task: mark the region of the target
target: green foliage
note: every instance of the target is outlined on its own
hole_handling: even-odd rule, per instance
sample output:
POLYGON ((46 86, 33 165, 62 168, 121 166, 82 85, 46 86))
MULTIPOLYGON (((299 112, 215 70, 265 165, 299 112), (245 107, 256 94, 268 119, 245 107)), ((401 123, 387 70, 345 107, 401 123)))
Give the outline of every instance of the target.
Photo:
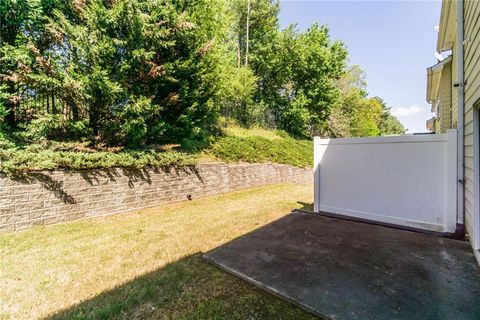
POLYGON ((263 61, 266 52, 270 50, 272 42, 276 40, 279 27, 278 16, 280 9, 280 5, 278 1, 270 0, 233 0, 230 4, 234 15, 233 19, 234 21, 232 29, 236 43, 238 65, 251 66, 256 74, 260 74, 259 69, 264 64, 269 62, 263 61), (247 16, 248 18, 248 46, 249 48, 247 56, 247 16))
POLYGON ((175 144, 190 152, 198 152, 210 145, 210 152, 221 159, 231 161, 270 161, 303 166, 311 164, 311 142, 295 140, 291 137, 306 139, 314 135, 355 136, 401 133, 405 130, 380 98, 368 99, 363 72, 359 67, 347 67, 347 51, 342 42, 331 40, 328 27, 315 24, 302 33, 294 24, 281 31, 278 19, 280 4, 275 0, 120 0, 116 1, 4 0, 0 2, 0 146, 2 150, 0 170, 4 172, 57 168, 71 168, 78 169, 107 166, 138 166, 183 163, 190 155, 143 151, 162 144, 175 144), (251 130, 240 136, 215 138, 220 130, 220 114, 251 130), (52 149, 49 141, 86 141, 96 148, 91 152, 52 149), (136 151, 109 152, 101 151, 106 146, 136 151), (262 126, 281 130, 260 132, 262 126), (265 137, 251 136, 254 130, 265 137), (33 146, 19 148, 16 144, 33 146))
POLYGON ((87 143, 46 142, 19 147, 6 140, 3 144, 0 138, 0 173, 12 175, 30 171, 61 169, 68 169, 79 170, 116 167, 129 168, 157 167, 175 165, 192 165, 198 162, 202 153, 222 161, 233 162, 270 162, 303 167, 309 167, 313 160, 313 143, 308 140, 297 140, 292 138, 284 131, 279 130, 271 131, 257 128, 249 130, 231 126, 225 135, 202 143, 197 140, 184 140, 181 148, 191 152, 167 151, 159 151, 153 148, 146 150, 124 150, 120 148, 113 148, 102 150, 90 148, 87 143), (207 144, 209 149, 204 150, 207 144))
MULTIPOLYGON (((187 138, 204 138, 215 124, 218 111, 213 101, 219 88, 215 82, 219 56, 215 53, 220 49, 212 38, 219 35, 215 26, 218 10, 206 10, 214 2, 206 0, 189 3, 178 1, 156 1, 117 1, 109 7, 99 0, 89 2, 78 19, 70 19, 62 12, 56 10, 56 17, 49 26, 52 33, 62 35, 58 45, 62 49, 55 52, 55 58, 62 66, 57 75, 59 79, 72 78, 66 85, 74 84, 79 87, 88 108, 89 121, 94 135, 112 145, 122 144, 137 146, 159 141, 166 142, 187 138), (75 48, 73 54, 65 55, 71 48, 75 48)), ((68 86, 61 91, 72 92, 68 86)))
POLYGON ((382 115, 381 124, 380 122, 379 128, 382 136, 383 135, 398 135, 405 134, 406 129, 404 127, 396 117, 390 114, 390 112, 384 111, 382 115))
MULTIPOLYGON (((214 131, 219 111, 218 102, 222 94, 218 80, 223 71, 220 66, 231 65, 226 41, 228 33, 227 5, 221 0, 178 1, 168 0, 143 0, 106 2, 101 0, 82 2, 40 1, 19 1, 7 0, 0 5, 0 21, 4 22, 0 30, 0 83, 7 94, 0 97, 7 114, 5 115, 13 130, 19 117, 12 114, 23 100, 17 93, 35 90, 35 94, 55 94, 57 105, 47 109, 48 116, 59 113, 58 101, 67 106, 74 121, 88 119, 88 128, 83 138, 95 137, 96 142, 112 145, 142 146, 154 142, 173 142, 184 139, 204 139, 214 131)), ((42 111, 36 113, 33 117, 43 117, 42 111)), ((233 72, 226 75, 226 82, 233 72)))
POLYGON ((44 140, 79 140, 87 136, 89 132, 88 122, 85 120, 73 121, 75 120, 65 119, 60 115, 48 114, 44 116, 41 116, 22 126, 24 130, 18 132, 16 136, 22 141, 33 142, 38 142, 44 140))
POLYGON ((228 117, 236 120, 244 126, 248 126, 256 122, 256 109, 253 103, 253 95, 257 79, 250 68, 244 66, 236 67, 228 65, 223 68, 225 69, 230 68, 222 73, 220 99, 224 115, 228 117))
POLYGON ((379 125, 379 129, 382 135, 386 135, 405 134, 406 129, 404 127, 397 118, 390 113, 390 109, 382 99, 378 97, 374 97, 373 100, 377 101, 381 105, 383 110, 380 121, 379 125))
POLYGON ((116 153, 112 152, 91 152, 55 151, 39 148, 32 148, 28 149, 10 149, 4 150, 0 149, 0 172, 8 174, 16 174, 29 171, 56 169, 72 169, 76 170, 117 167, 129 168, 160 167, 174 165, 190 165, 195 164, 196 160, 195 156, 177 152, 130 151, 116 153))
POLYGON ((351 111, 350 117, 351 121, 350 126, 350 132, 352 136, 362 137, 367 136, 378 136, 380 133, 378 126, 383 111, 381 106, 374 100, 367 99, 357 94, 353 94, 346 97, 345 102, 351 111))
POLYGON ((390 110, 382 99, 377 97, 371 98, 367 97, 365 76, 363 71, 357 66, 352 66, 347 71, 337 82, 337 86, 341 93, 341 98, 339 102, 333 106, 327 125, 326 134, 333 137, 351 137, 374 136, 394 134, 404 134, 405 130, 402 124, 395 117, 390 114, 390 110))
MULTIPOLYGON (((327 27, 314 24, 305 32, 301 32, 293 25, 280 31, 278 19, 279 2, 270 0, 234 0, 231 5, 234 13, 233 37, 236 41, 237 64, 247 66, 252 70, 256 79, 253 100, 245 99, 240 105, 240 112, 233 115, 242 125, 249 126, 257 124, 283 129, 295 136, 305 138, 317 134, 327 119, 332 105, 338 101, 339 94, 334 81, 339 78, 343 71, 347 53, 342 43, 331 41, 327 27)), ((243 81, 247 89, 251 86, 249 82, 243 81)))
POLYGON ((287 138, 291 138, 291 137, 286 131, 282 130, 274 130, 274 133, 280 137, 287 139, 287 138))
POLYGON ((312 141, 304 140, 296 140, 291 138, 283 139, 269 139, 261 137, 243 137, 227 136, 219 139, 212 147, 210 152, 215 156, 227 162, 270 162, 291 165, 301 167, 308 167, 312 165, 313 161, 313 145, 312 141))
POLYGON ((330 112, 330 106, 336 103, 339 98, 339 93, 335 86, 334 80, 340 77, 343 71, 347 52, 342 43, 330 41, 328 28, 314 24, 304 33, 299 32, 295 26, 291 26, 279 33, 274 41, 270 44, 271 48, 263 59, 268 62, 269 66, 263 65, 258 68, 260 75, 258 100, 267 104, 275 116, 278 127, 298 137, 309 137, 317 133, 319 129, 327 119, 330 112))
POLYGON ((6 123, 5 122, 6 114, 7 116, 7 111, 6 107, 4 103, 2 103, 5 98, 6 94, 5 93, 5 87, 4 85, 0 85, 0 137, 4 135, 6 132, 8 128, 6 123))

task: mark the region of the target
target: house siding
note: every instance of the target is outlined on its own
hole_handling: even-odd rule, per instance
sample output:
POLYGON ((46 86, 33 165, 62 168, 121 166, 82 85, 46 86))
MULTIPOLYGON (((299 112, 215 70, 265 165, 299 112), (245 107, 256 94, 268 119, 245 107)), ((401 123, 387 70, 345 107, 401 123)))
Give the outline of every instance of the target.
POLYGON ((474 188, 475 178, 474 168, 475 162, 479 160, 474 158, 474 139, 479 139, 474 134, 474 117, 475 115, 474 108, 480 99, 480 5, 480 1, 465 1, 464 6, 464 37, 465 41, 464 50, 464 62, 465 80, 466 84, 464 89, 465 97, 465 157, 465 177, 466 181, 465 190, 465 220, 467 232, 473 236, 475 232, 474 225, 474 205, 475 201, 474 188))
POLYGON ((439 121, 439 128, 435 131, 438 133, 444 133, 451 128, 452 124, 452 89, 451 74, 452 70, 450 63, 444 67, 442 71, 440 87, 440 106, 439 111, 437 116, 439 121))
MULTIPOLYGON (((451 91, 452 111, 452 119, 453 125, 452 127, 456 129, 457 128, 458 120, 458 89, 454 87, 453 88, 453 83, 452 81, 451 91)), ((457 65, 458 67, 457 45, 456 44, 457 42, 455 37, 454 43, 452 49, 452 74, 451 74, 453 81, 457 81, 455 80, 458 79, 458 70, 457 65)))

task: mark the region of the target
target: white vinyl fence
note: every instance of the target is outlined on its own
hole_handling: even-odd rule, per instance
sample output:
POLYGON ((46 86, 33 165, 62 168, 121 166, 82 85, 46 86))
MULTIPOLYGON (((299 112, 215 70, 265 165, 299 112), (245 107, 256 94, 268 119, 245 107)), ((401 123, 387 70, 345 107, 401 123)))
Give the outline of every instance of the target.
POLYGON ((433 135, 412 135, 368 138, 314 139, 315 199, 314 210, 365 219, 380 222, 441 232, 455 232, 457 217, 457 134, 455 129, 445 134, 433 135))

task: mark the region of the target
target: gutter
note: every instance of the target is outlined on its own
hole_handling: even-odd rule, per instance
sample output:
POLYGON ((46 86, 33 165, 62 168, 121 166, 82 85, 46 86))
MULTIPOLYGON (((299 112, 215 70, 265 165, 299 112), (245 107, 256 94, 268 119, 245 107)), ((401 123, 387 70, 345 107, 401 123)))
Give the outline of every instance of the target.
POLYGON ((457 110, 458 114, 457 119, 458 144, 457 142, 458 150, 457 154, 458 158, 457 175, 458 179, 457 198, 457 230, 462 228, 464 233, 465 217, 465 200, 464 196, 465 186, 464 151, 464 70, 464 0, 458 0, 457 4, 457 62, 458 76, 457 83, 453 86, 457 88, 458 97, 457 102, 457 110))

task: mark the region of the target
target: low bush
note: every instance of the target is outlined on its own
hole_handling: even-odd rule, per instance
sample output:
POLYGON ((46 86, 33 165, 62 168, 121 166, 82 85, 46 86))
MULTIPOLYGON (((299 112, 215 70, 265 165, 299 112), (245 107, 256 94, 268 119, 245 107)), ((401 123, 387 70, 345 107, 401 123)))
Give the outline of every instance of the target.
POLYGON ((245 137, 228 136, 218 139, 213 145, 210 151, 214 156, 228 162, 237 162, 241 161, 248 162, 270 162, 291 165, 301 167, 307 167, 312 165, 313 161, 313 142, 306 140, 296 140, 291 138, 275 139, 269 139, 261 137, 245 137))
POLYGON ((199 141, 182 141, 181 145, 152 146, 148 149, 138 150, 126 150, 122 147, 90 146, 88 142, 62 142, 46 140, 41 143, 22 145, 15 145, 12 141, 5 139, 0 139, 0 173, 12 175, 32 171, 60 169, 71 169, 76 170, 118 167, 131 168, 138 168, 177 165, 192 165, 200 161, 201 155, 227 162, 239 162, 262 163, 269 162, 290 165, 300 167, 310 167, 313 161, 313 145, 311 141, 291 138, 282 131, 271 131, 258 129, 236 129, 232 131, 226 131, 226 135, 218 137, 216 139, 200 143, 199 141))
POLYGON ((36 142, 48 140, 57 140, 72 141, 89 138, 91 139, 93 134, 88 126, 88 120, 82 120, 76 121, 70 120, 66 120, 60 115, 44 115, 46 116, 39 117, 31 121, 30 123, 21 125, 22 130, 15 133, 18 140, 29 142, 36 142))
POLYGON ((196 163, 196 156, 174 151, 165 152, 151 151, 138 151, 108 152, 102 151, 93 153, 89 152, 59 151, 46 150, 38 151, 11 148, 13 149, 0 150, 0 172, 7 174, 16 174, 31 171, 55 169, 75 169, 73 170, 119 167, 132 168, 157 167, 175 165, 192 165, 196 163))

